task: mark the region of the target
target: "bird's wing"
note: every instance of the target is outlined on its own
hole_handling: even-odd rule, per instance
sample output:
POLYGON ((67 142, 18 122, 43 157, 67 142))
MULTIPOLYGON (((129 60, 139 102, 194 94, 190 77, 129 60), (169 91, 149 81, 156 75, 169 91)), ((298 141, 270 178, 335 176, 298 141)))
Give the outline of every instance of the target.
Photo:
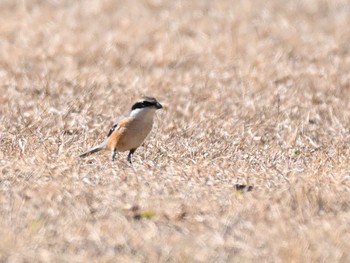
POLYGON ((113 126, 110 131, 109 136, 106 138, 107 142, 106 141, 107 148, 112 149, 113 149, 118 142, 120 138, 120 137, 125 131, 126 126, 128 126, 128 125, 132 119, 131 117, 126 117, 119 121, 118 124, 114 125, 113 126))
POLYGON ((115 130, 118 126, 118 121, 117 123, 113 123, 113 125, 110 129, 108 135, 107 133, 107 138, 110 137, 110 136, 115 130))
POLYGON ((112 126, 109 131, 106 137, 108 138, 117 128, 120 121, 124 119, 126 117, 121 116, 123 117, 119 117, 116 121, 113 122, 112 126))

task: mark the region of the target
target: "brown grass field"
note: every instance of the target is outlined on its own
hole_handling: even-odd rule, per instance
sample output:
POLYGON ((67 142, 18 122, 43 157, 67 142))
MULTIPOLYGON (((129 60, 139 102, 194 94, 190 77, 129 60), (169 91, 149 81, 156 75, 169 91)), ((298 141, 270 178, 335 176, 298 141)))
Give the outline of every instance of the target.
POLYGON ((214 1, 108 0, 27 0, 0 0, 0 262, 350 262, 350 2, 346 0, 265 1, 261 0, 214 1), (109 152, 101 152, 82 160, 77 157, 83 151, 101 141, 106 135, 113 121, 128 110, 141 95, 154 95, 166 108, 158 112, 152 132, 144 144, 135 152, 133 168, 126 163, 126 153, 120 153, 116 162, 112 164, 109 152), (236 191, 235 184, 246 184, 254 187, 252 191, 236 191))

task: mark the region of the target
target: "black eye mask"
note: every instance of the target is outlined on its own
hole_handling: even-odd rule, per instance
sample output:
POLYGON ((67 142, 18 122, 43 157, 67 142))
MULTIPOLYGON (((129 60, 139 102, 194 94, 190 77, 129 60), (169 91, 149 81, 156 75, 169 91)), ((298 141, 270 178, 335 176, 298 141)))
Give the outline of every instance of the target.
POLYGON ((154 106, 156 105, 156 102, 142 101, 144 102, 138 102, 133 105, 131 110, 138 109, 138 108, 142 108, 154 106))

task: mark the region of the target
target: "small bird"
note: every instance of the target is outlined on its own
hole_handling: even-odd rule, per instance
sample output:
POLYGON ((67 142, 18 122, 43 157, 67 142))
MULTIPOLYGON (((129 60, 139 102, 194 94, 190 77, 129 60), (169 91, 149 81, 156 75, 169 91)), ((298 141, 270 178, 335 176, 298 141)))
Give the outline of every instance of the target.
POLYGON ((114 123, 107 136, 103 142, 96 146, 81 154, 80 157, 85 157, 93 153, 100 151, 104 149, 111 150, 112 161, 114 162, 117 152, 129 151, 127 161, 132 165, 132 157, 137 148, 141 145, 151 130, 153 123, 153 118, 156 110, 163 108, 163 106, 153 97, 144 97, 133 105, 129 114, 125 117, 120 119, 114 123))

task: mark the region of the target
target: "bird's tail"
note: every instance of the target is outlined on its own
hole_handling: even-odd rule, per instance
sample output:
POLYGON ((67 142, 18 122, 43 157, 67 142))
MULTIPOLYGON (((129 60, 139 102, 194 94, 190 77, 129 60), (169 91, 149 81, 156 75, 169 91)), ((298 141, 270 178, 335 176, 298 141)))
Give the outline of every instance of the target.
POLYGON ((105 141, 98 145, 81 154, 81 155, 78 156, 82 158, 83 158, 90 155, 91 154, 96 153, 94 152, 98 152, 104 149, 105 149, 106 145, 106 139, 105 141))

